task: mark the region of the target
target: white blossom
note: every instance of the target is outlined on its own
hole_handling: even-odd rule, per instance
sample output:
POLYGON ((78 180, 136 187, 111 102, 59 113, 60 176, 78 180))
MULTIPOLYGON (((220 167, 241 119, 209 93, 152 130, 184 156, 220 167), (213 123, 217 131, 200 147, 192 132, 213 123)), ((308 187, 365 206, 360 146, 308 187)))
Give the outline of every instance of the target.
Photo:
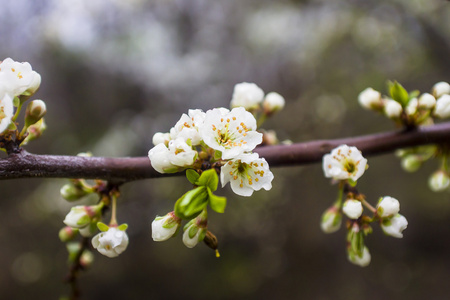
POLYGON ((200 144, 202 139, 198 130, 203 124, 205 117, 205 113, 198 109, 194 110, 190 109, 187 114, 183 114, 179 121, 176 124, 170 131, 170 135, 171 139, 183 138, 186 141, 190 140, 191 144, 195 146, 200 144))
POLYGON ((41 81, 41 76, 37 72, 33 71, 31 65, 27 62, 22 63, 14 61, 10 58, 7 58, 0 63, 0 81, 4 84, 8 94, 12 96, 18 96, 26 92, 32 94, 39 88, 41 81))
POLYGON ((396 118, 400 117, 402 111, 402 107, 397 101, 390 99, 385 99, 384 102, 385 103, 384 110, 385 114, 390 118, 396 118))
POLYGON ((377 212, 379 216, 383 218, 387 217, 391 217, 398 214, 398 213, 400 209, 400 204, 398 200, 394 198, 389 196, 386 196, 381 199, 380 200, 377 206, 377 212))
POLYGON ((449 176, 446 172, 442 170, 438 170, 430 176, 429 181, 429 185, 430 189, 436 192, 444 191, 448 188, 450 184, 450 180, 449 176))
POLYGON ((428 93, 423 93, 419 98, 419 107, 422 107, 428 109, 432 109, 436 104, 436 98, 432 95, 428 93))
POLYGON ((348 257, 349 261, 356 265, 358 265, 362 267, 368 266, 370 264, 371 260, 371 256, 369 251, 367 247, 365 245, 363 251, 363 252, 361 257, 356 254, 352 252, 350 252, 348 253, 348 257))
POLYGON ((197 156, 197 151, 192 149, 192 146, 188 145, 183 138, 179 138, 170 141, 168 147, 169 151, 168 158, 171 164, 177 166, 184 167, 191 166, 194 162, 197 156))
POLYGON ((194 222, 186 228, 184 232, 182 240, 186 247, 191 248, 195 247, 197 244, 203 240, 206 232, 206 228, 198 225, 194 222))
POLYGON ((158 132, 153 135, 152 142, 155 146, 159 144, 164 144, 167 146, 170 140, 171 140, 170 133, 166 133, 158 132))
POLYGON ((162 143, 155 146, 151 149, 149 151, 148 156, 151 162, 152 167, 157 171, 160 173, 171 173, 176 172, 178 171, 178 167, 177 167, 170 162, 169 157, 170 152, 168 148, 162 143))
POLYGON ((257 108, 262 101, 264 97, 264 93, 262 89, 257 86, 256 84, 252 83, 243 82, 235 85, 233 95, 232 94, 231 106, 232 108, 239 107, 243 107, 248 110, 252 109, 257 108))
POLYGON ((11 118, 13 117, 14 110, 12 97, 8 94, 4 94, 0 99, 0 134, 4 132, 8 127, 11 122, 11 118))
POLYGON ((346 145, 342 145, 334 149, 333 149, 331 153, 324 155, 323 160, 323 170, 326 178, 333 178, 337 180, 351 179, 355 181, 360 178, 363 174, 366 168, 367 164, 367 159, 364 158, 359 150, 355 147, 350 147, 346 145))
POLYGON ((181 219, 175 216, 174 212, 171 212, 166 215, 162 217, 157 217, 153 220, 152 225, 152 237, 154 241, 163 241, 167 240, 173 236, 177 231, 181 223, 181 219))
POLYGON ((440 118, 446 118, 450 117, 450 95, 446 94, 445 94, 438 98, 437 100, 434 112, 434 115, 440 118))
POLYGON ((262 189, 269 190, 273 187, 271 183, 274 177, 272 173, 269 169, 269 165, 264 158, 258 158, 258 153, 254 153, 250 154, 242 154, 235 159, 228 161, 221 169, 220 178, 223 188, 229 181, 232 189, 237 194, 243 196, 251 196, 253 192, 262 189))
POLYGON ((446 82, 439 82, 435 84, 432 89, 433 95, 434 95, 436 99, 440 97, 445 94, 450 94, 450 84, 446 82))
POLYGON ((284 97, 279 94, 275 92, 269 92, 265 97, 263 102, 263 106, 264 110, 268 113, 273 113, 278 111, 284 108, 285 104, 285 100, 284 97))
POLYGON ((115 227, 111 227, 105 232, 101 232, 92 238, 92 246, 96 249, 102 254, 106 256, 111 258, 116 257, 123 252, 128 247, 129 239, 125 231, 119 229, 115 227))
POLYGON ((256 146, 262 142, 262 134, 256 131, 256 121, 253 115, 245 110, 243 107, 238 107, 227 113, 220 109, 214 109, 207 111, 204 123, 200 131, 203 140, 205 144, 214 149, 222 152, 222 159, 232 159, 245 152, 252 151, 256 146))
POLYGON ((382 107, 382 105, 381 94, 377 91, 372 88, 368 87, 370 88, 367 88, 358 95, 358 101, 363 108, 368 109, 373 109, 378 107, 382 107))
POLYGON ((393 217, 389 219, 385 220, 381 223, 382 230, 383 230, 385 234, 389 235, 396 238, 400 238, 404 237, 402 232, 407 228, 408 223, 406 219, 403 215, 399 214, 398 214, 393 217))
POLYGON ((343 207, 343 211, 345 215, 351 219, 357 219, 361 216, 363 211, 363 207, 361 201, 353 199, 348 199, 344 202, 343 207))

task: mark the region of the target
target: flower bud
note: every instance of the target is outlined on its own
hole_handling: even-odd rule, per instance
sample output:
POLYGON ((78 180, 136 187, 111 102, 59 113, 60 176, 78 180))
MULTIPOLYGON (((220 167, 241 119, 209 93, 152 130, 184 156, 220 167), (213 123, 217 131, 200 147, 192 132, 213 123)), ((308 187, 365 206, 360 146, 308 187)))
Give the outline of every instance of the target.
POLYGON ((85 249, 82 254, 79 261, 81 266, 85 269, 91 266, 94 260, 94 256, 92 252, 86 249, 85 249))
POLYGON ((47 127, 45 123, 44 118, 43 118, 39 120, 39 121, 32 125, 27 128, 27 132, 28 134, 25 139, 22 143, 21 146, 26 145, 27 143, 40 137, 47 128, 47 127))
POLYGON ((377 110, 381 108, 383 104, 381 100, 381 94, 377 91, 372 88, 368 87, 370 88, 367 88, 359 94, 358 99, 358 101, 363 108, 368 109, 373 109, 377 110))
POLYGON ((28 104, 25 117, 25 126, 29 126, 36 123, 37 122, 46 114, 46 107, 45 103, 41 100, 33 100, 28 104))
POLYGON ((433 94, 436 99, 440 97, 445 94, 450 94, 450 84, 446 82, 438 82, 433 86, 432 91, 433 94))
POLYGON ((428 93, 425 93, 421 95, 419 99, 419 107, 425 108, 428 109, 432 109, 436 104, 436 98, 432 95, 428 93))
POLYGON ((152 237, 154 241, 163 241, 167 240, 175 235, 180 227, 181 223, 181 219, 176 216, 174 212, 171 212, 166 215, 162 217, 157 217, 153 220, 152 225, 152 237))
POLYGON ((263 138, 262 145, 275 145, 279 144, 279 140, 278 140, 276 132, 273 130, 264 130, 262 129, 259 131, 263 133, 263 138))
POLYGON ((437 100, 434 112, 434 115, 440 118, 446 118, 450 117, 450 95, 446 94, 445 94, 438 98, 437 100))
POLYGON ((92 206, 78 206, 72 207, 70 212, 66 216, 63 222, 68 226, 75 228, 81 228, 85 227, 91 223, 93 219, 99 215, 103 207, 103 203, 92 206))
POLYGON ((285 99, 279 94, 275 92, 271 92, 265 96, 265 98, 263 102, 263 108, 266 114, 270 115, 284 108, 285 104, 285 99))
POLYGON ((104 224, 108 228, 107 231, 98 234, 92 238, 92 246, 96 249, 102 254, 108 257, 112 258, 116 257, 124 251, 125 251, 129 243, 129 239, 125 231, 128 225, 123 224, 118 227, 108 227, 104 224))
POLYGON ((184 226, 183 242, 187 248, 192 248, 196 246, 196 245, 204 239, 207 231, 207 214, 205 209, 200 215, 193 219, 188 223, 184 226))
POLYGON ((401 165, 404 170, 408 172, 414 172, 418 170, 420 168, 422 164, 422 160, 420 156, 412 154, 408 154, 410 155, 407 155, 401 159, 401 165))
POLYGON ((79 230, 68 226, 64 227, 59 231, 59 237, 62 242, 67 242, 73 240, 78 234, 79 230))
POLYGON ((339 208, 333 205, 329 208, 322 214, 321 223, 321 228, 324 233, 332 233, 336 231, 340 228, 342 221, 342 215, 339 210, 339 208))
POLYGON ((406 219, 403 215, 399 214, 398 214, 393 217, 389 219, 385 219, 381 224, 382 229, 384 232, 386 234, 396 238, 402 238, 403 236, 402 232, 407 228, 408 223, 406 219))
POLYGON ((87 195, 88 193, 76 186, 71 183, 67 183, 69 184, 65 184, 60 190, 60 193, 62 197, 68 201, 76 201, 87 195))
POLYGON ((429 186, 432 191, 438 192, 446 190, 449 186, 450 184, 450 180, 449 176, 446 171, 440 170, 439 170, 434 173, 433 173, 429 179, 429 186))
POLYGON ((397 101, 389 99, 385 99, 385 104, 384 111, 386 115, 387 116, 392 119, 397 118, 399 118, 402 112, 402 107, 397 101))
POLYGON ((412 98, 414 99, 411 99, 405 109, 407 115, 411 116, 415 114, 417 111, 419 103, 417 98, 412 98))
POLYGON ((363 209, 362 203, 358 200, 352 199, 347 199, 344 203, 343 207, 343 211, 345 215, 351 219, 357 219, 362 215, 363 209))
POLYGON ((381 197, 377 206, 377 214, 382 218, 391 217, 398 214, 398 213, 400 209, 400 204, 398 200, 394 198, 389 196, 386 196, 382 198, 381 197))
POLYGON ((363 267, 365 267, 369 265, 371 261, 371 256, 369 251, 367 247, 365 245, 362 252, 362 255, 360 256, 356 253, 350 249, 348 247, 348 258, 350 262, 356 265, 363 267))
POLYGON ((257 86, 256 84, 252 83, 243 82, 235 85, 232 97, 231 104, 231 108, 239 107, 243 107, 247 110, 258 108, 259 105, 262 101, 264 97, 264 93, 262 89, 257 86))

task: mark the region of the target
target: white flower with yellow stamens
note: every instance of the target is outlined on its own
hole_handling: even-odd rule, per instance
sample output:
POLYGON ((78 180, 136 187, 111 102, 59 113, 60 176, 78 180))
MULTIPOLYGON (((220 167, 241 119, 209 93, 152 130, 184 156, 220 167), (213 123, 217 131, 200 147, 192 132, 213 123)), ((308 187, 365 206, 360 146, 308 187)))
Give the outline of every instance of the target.
POLYGON ((27 62, 22 63, 14 61, 10 58, 7 58, 0 63, 0 81, 4 84, 7 89, 7 93, 11 94, 13 96, 18 96, 26 92, 32 94, 39 88, 41 81, 41 76, 37 72, 33 71, 31 65, 27 62))
POLYGON ((168 149, 169 149, 168 158, 171 164, 182 167, 192 166, 197 157, 197 151, 193 150, 191 146, 186 143, 183 138, 177 138, 176 140, 172 140, 169 142, 168 149))
POLYGON ((229 112, 219 109, 213 109, 206 112, 204 123, 200 131, 200 133, 205 144, 214 149, 222 152, 222 159, 233 159, 245 152, 252 151, 256 146, 262 142, 262 134, 256 131, 257 126, 254 116, 241 107, 237 107, 229 112))
POLYGON ((366 168, 367 164, 367 159, 364 158, 359 150, 355 147, 350 147, 346 145, 342 145, 332 150, 331 154, 326 154, 323 158, 323 168, 325 175, 325 177, 340 180, 350 179, 354 181, 360 178, 363 174, 366 168))
POLYGON ((237 194, 243 196, 251 196, 253 192, 262 189, 269 190, 273 187, 271 183, 274 177, 272 173, 269 169, 269 165, 264 158, 259 158, 258 154, 256 153, 249 154, 245 153, 233 160, 228 161, 221 169, 220 179, 223 187, 229 182, 233 191, 237 194))
POLYGON ((170 135, 171 139, 183 138, 185 141, 190 140, 192 145, 195 146, 200 144, 202 139, 198 131, 198 130, 203 124, 205 118, 205 114, 202 110, 196 109, 197 110, 190 109, 187 114, 183 114, 179 121, 176 124, 170 131, 170 135))

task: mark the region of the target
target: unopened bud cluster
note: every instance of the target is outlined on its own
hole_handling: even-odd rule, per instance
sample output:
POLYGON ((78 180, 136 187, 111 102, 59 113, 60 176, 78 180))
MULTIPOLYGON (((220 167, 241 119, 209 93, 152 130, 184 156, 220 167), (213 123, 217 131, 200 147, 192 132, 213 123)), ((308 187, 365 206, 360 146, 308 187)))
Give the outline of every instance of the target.
POLYGON ((356 147, 351 147, 346 145, 342 145, 334 149, 323 157, 323 170, 326 178, 331 178, 338 183, 338 197, 334 204, 323 213, 321 221, 321 228, 326 233, 332 233, 338 230, 342 223, 342 218, 344 214, 348 219, 346 223, 347 231, 347 253, 349 261, 355 264, 363 267, 369 265, 371 260, 371 256, 368 248, 364 242, 366 236, 372 232, 371 222, 378 222, 385 233, 388 235, 399 238, 403 236, 402 232, 407 226, 407 222, 405 217, 399 214, 400 206, 399 202, 394 198, 387 196, 380 199, 376 208, 372 207, 366 200, 364 195, 358 192, 355 187, 359 178, 363 175, 368 166, 367 161, 356 147), (372 216, 364 214, 365 208, 371 212, 372 216))
POLYGON ((384 96, 379 92, 371 88, 367 88, 359 94, 358 99, 361 106, 366 109, 377 111, 400 124, 407 126, 413 126, 424 125, 432 123, 434 118, 438 118, 442 119, 450 117, 450 85, 446 82, 439 82, 435 84, 430 92, 421 94, 417 91, 413 91, 409 93, 397 82, 389 82, 389 96, 384 96))

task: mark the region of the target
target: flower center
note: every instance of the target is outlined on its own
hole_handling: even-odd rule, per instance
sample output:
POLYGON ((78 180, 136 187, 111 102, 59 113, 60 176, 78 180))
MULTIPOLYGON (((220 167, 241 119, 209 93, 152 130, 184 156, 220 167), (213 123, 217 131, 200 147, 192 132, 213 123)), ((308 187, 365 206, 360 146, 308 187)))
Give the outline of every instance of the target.
POLYGON ((353 161, 347 160, 346 160, 344 165, 344 169, 349 173, 352 173, 356 171, 356 165, 353 161))

